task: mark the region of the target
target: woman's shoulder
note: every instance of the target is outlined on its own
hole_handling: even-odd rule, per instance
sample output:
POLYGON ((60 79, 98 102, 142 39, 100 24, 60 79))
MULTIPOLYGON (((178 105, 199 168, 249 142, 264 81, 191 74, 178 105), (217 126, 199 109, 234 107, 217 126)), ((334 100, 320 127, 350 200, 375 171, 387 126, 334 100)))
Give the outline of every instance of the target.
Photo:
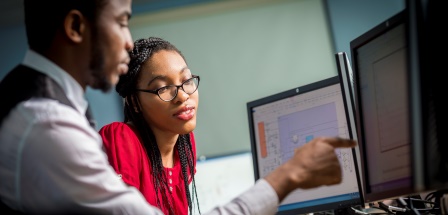
POLYGON ((99 131, 99 133, 102 137, 104 139, 115 139, 120 138, 118 139, 127 138, 125 139, 132 138, 137 138, 136 132, 133 130, 129 124, 122 122, 113 122, 103 126, 99 131))
POLYGON ((114 122, 107 124, 100 128, 99 132, 101 133, 106 132, 119 132, 128 131, 132 131, 131 127, 127 123, 121 122, 114 122))

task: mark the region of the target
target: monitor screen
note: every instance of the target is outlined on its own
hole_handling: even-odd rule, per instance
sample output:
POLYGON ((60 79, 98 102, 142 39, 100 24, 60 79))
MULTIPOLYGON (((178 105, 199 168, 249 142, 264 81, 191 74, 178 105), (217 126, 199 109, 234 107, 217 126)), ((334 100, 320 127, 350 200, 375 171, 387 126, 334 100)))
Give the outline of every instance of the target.
POLYGON ((352 55, 355 98, 358 129, 357 133, 362 163, 365 201, 369 202, 411 194, 416 192, 413 182, 412 173, 412 161, 411 157, 412 151, 409 113, 409 109, 407 58, 406 24, 407 15, 405 10, 388 19, 351 41, 350 45, 352 55))
MULTIPOLYGON (((255 179, 262 178, 284 162, 292 157, 295 148, 299 147, 318 136, 336 136, 349 138, 347 123, 344 108, 344 104, 338 77, 329 78, 252 101, 247 103, 248 116, 252 151, 254 166, 255 179)), ((323 186, 312 189, 298 189, 289 194, 280 204, 277 214, 296 214, 317 212, 331 210, 336 210, 353 206, 363 205, 359 176, 354 149, 336 149, 341 164, 344 178, 340 184, 331 186, 323 186)))

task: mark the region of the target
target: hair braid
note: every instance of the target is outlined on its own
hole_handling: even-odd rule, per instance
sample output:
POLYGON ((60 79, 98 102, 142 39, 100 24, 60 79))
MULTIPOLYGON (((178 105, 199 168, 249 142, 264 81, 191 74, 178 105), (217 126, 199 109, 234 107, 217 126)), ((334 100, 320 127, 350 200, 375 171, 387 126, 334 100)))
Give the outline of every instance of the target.
MULTIPOLYGON (((163 204, 168 208, 170 214, 174 214, 174 208, 172 204, 172 196, 167 196, 166 193, 168 189, 167 177, 165 173, 160 152, 153 132, 146 121, 144 119, 138 97, 135 91, 141 70, 142 65, 151 58, 153 54, 161 50, 170 50, 175 51, 181 55, 185 59, 181 52, 172 44, 160 38, 155 37, 151 37, 147 39, 139 39, 134 42, 134 49, 129 52, 130 57, 129 70, 127 74, 121 76, 119 81, 116 86, 116 90, 120 96, 126 99, 124 107, 124 122, 133 122, 141 138, 144 147, 151 164, 152 172, 152 180, 156 193, 157 205, 160 209, 163 204), (159 199, 159 192, 163 199, 159 199)), ((186 196, 190 213, 191 215, 193 206, 192 197, 195 197, 199 212, 200 213, 194 177, 194 155, 189 134, 179 135, 176 145, 176 149, 180 158, 183 179, 186 190, 186 196), (191 175, 193 186, 193 195, 190 195, 190 190, 188 185, 189 179, 191 175)))
MULTIPOLYGON (((180 135, 176 144, 179 154, 182 170, 183 178, 188 180, 184 180, 184 184, 186 191, 190 214, 193 214, 192 208, 193 204, 192 197, 191 199, 192 193, 196 198, 197 201, 197 196, 194 175, 194 159, 193 161, 194 156, 193 151, 191 145, 190 137, 189 133, 184 135, 180 135), (188 185, 189 179, 190 176, 192 180, 192 186, 193 190, 191 194, 190 195, 189 183, 188 185), (190 174, 187 173, 187 169, 188 171, 190 174)), ((198 208, 199 214, 200 212, 199 203, 197 202, 198 208)))
MULTIPOLYGON (((152 181, 154 185, 156 196, 160 193, 164 194, 168 190, 168 186, 164 169, 159 149, 152 131, 148 126, 142 114, 139 101, 136 95, 131 95, 129 101, 129 107, 136 107, 138 111, 132 111, 128 120, 134 123, 141 136, 143 145, 150 160, 152 171, 152 181)), ((166 195, 162 195, 162 202, 158 197, 156 198, 158 207, 161 208, 161 205, 167 205, 170 210, 170 214, 175 214, 171 205, 171 197, 169 200, 166 195)), ((133 110, 132 108, 128 108, 128 110, 133 110)))

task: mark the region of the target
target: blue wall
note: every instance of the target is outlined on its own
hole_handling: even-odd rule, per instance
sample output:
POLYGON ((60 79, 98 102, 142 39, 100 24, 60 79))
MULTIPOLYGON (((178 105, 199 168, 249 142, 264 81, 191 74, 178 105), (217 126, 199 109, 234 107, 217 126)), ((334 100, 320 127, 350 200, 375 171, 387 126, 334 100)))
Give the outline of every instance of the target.
POLYGON ((0 31, 0 80, 6 75, 8 71, 15 67, 19 62, 21 62, 28 47, 26 40, 26 35, 24 26, 15 26, 13 27, 1 28, 0 31))
POLYGON ((349 56, 351 56, 350 49, 350 41, 354 39, 383 21, 399 12, 405 8, 405 0, 326 0, 327 6, 327 12, 333 35, 333 38, 336 52, 347 52, 349 56))

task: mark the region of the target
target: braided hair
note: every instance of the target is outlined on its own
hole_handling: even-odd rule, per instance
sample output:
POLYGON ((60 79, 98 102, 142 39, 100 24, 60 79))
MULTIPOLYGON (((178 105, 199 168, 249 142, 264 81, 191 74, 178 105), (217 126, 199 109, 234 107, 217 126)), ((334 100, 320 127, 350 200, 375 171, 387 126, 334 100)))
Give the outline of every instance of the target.
MULTIPOLYGON (((126 99, 124 110, 124 122, 133 122, 136 126, 151 164, 153 173, 152 179, 155 189, 157 202, 157 206, 162 210, 162 205, 169 209, 169 214, 175 213, 172 203, 172 196, 167 196, 168 185, 159 149, 153 132, 143 117, 136 89, 139 75, 143 64, 151 58, 153 54, 161 50, 166 50, 175 51, 185 59, 181 52, 172 44, 160 38, 154 37, 150 37, 146 39, 139 39, 134 42, 134 49, 129 52, 130 57, 129 70, 126 74, 121 76, 116 86, 116 90, 120 96, 126 99), (159 193, 161 193, 162 199, 159 199, 159 193)), ((183 180, 186 192, 186 197, 188 201, 189 212, 192 214, 194 199, 196 201, 199 213, 200 212, 195 183, 194 172, 194 155, 190 139, 190 134, 180 134, 175 145, 175 150, 177 150, 180 160, 183 180), (190 195, 189 183, 189 175, 191 176, 193 192, 190 195)))

